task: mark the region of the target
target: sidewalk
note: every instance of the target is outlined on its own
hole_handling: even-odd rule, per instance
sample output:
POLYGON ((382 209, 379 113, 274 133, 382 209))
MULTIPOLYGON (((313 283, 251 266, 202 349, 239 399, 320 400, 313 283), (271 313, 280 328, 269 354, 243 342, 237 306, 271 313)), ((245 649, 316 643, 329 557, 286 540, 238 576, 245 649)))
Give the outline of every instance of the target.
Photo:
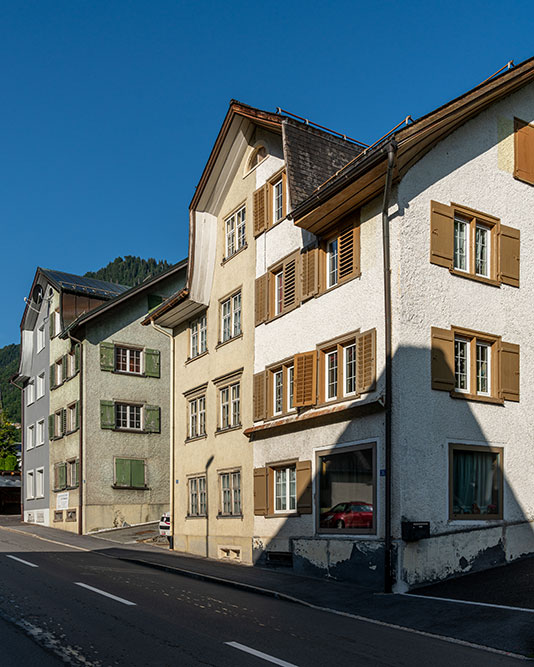
MULTIPOLYGON (((110 541, 108 536, 79 536, 51 528, 11 521, 7 522, 1 517, 0 526, 22 531, 46 539, 89 550, 93 552, 184 576, 205 580, 216 585, 226 585, 330 611, 406 628, 419 632, 429 633, 516 654, 534 657, 534 613, 513 609, 464 604, 452 601, 442 601, 431 596, 434 588, 454 585, 465 594, 469 591, 468 577, 415 591, 419 596, 378 594, 354 584, 299 576, 278 570, 253 567, 186 555, 143 544, 122 544, 110 541)), ((496 570, 483 574, 490 579, 496 570)), ((450 597, 442 594, 443 589, 438 589, 437 596, 450 597)), ((534 559, 529 567, 534 571, 534 559)), ((504 572, 497 576, 504 577, 504 572)))

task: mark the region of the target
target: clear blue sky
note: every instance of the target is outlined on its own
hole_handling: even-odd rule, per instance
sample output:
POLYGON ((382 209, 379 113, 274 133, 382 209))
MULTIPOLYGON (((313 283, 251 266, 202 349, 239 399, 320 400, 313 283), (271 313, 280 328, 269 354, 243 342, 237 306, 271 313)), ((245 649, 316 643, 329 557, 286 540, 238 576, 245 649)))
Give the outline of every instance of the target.
POLYGON ((1 279, 4 290, 4 306, 0 326, 0 346, 19 341, 19 322, 37 265, 80 274, 100 268, 119 255, 130 254, 176 262, 187 254, 188 206, 231 98, 273 111, 278 106, 370 143, 410 113, 414 119, 474 86, 512 59, 517 63, 534 54, 530 2, 345 1, 327 2, 314 0, 277 2, 150 0, 4 0, 0 4, 1 119, 0 126, 0 171, 1 279))

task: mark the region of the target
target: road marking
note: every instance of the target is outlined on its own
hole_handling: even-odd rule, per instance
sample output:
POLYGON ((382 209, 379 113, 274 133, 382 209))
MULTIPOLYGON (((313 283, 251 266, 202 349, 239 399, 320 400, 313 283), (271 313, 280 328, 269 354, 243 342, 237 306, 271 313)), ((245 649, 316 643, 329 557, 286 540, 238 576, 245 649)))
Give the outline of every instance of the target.
POLYGON ((104 591, 81 582, 73 582, 79 586, 100 594, 109 598, 113 599, 126 605, 132 606, 136 606, 136 603, 127 600, 104 591))
POLYGON ((225 644, 232 647, 255 656, 269 662, 280 666, 281 667, 297 667, 294 663, 290 663, 286 661, 276 658, 267 654, 246 646, 236 642, 225 642, 225 644))
POLYGON ((31 567, 40 567, 37 565, 32 563, 12 555, 6 554, 6 558, 7 557, 19 562, 31 567))
POLYGON ((421 595, 406 593, 399 594, 409 598, 416 598, 428 600, 436 600, 469 605, 489 607, 492 608, 509 610, 514 611, 519 611, 534 614, 534 609, 519 607, 480 602, 470 601, 458 599, 447 598, 428 595, 421 595))

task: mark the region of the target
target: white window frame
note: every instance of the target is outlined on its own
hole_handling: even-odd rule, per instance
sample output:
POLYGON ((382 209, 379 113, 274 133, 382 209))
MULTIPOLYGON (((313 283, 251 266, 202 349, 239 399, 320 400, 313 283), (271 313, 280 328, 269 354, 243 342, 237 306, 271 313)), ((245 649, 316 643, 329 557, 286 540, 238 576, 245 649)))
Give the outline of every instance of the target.
POLYGON ((241 290, 240 290, 221 302, 221 342, 226 342, 241 335, 242 331, 241 322, 241 311, 242 307, 241 290))
POLYGON ((45 382, 46 384, 45 375, 44 371, 36 377, 36 400, 38 400, 45 395, 45 382))
POLYGON ((34 470, 27 470, 26 477, 26 499, 31 500, 35 498, 35 479, 34 470))
POLYGON ((39 419, 36 424, 36 446, 44 445, 45 440, 45 419, 39 419))
POLYGON ((470 240, 471 222, 456 214, 454 218, 453 243, 454 247, 453 258, 453 269, 466 273, 470 273, 470 240), (459 256, 457 249, 457 229, 460 225, 462 226, 465 234, 465 268, 461 268, 458 264, 457 259, 459 256))
POLYGON ((337 237, 327 242, 327 260, 326 283, 327 289, 328 289, 337 285, 339 281, 339 239, 337 237))
POLYGON ((189 400, 189 439, 206 436, 206 399, 205 394, 189 400))
POLYGON ((55 361, 54 367, 55 387, 60 386, 63 382, 63 357, 55 361))
POLYGON ((44 498, 44 466, 39 468, 35 469, 35 498, 44 498))
POLYGON ((291 364, 286 367, 287 389, 286 388, 287 394, 286 398, 287 404, 287 412, 292 412, 296 411, 294 404, 294 366, 295 365, 291 364))
POLYGON ((454 360, 455 382, 455 392, 469 394, 471 387, 471 379, 470 375, 471 363, 470 355, 471 341, 467 338, 463 336, 454 336, 454 360), (466 386, 465 390, 459 387, 457 377, 460 374, 456 372, 458 367, 457 360, 458 357, 456 347, 457 342, 465 345, 466 355, 466 386))
POLYGON ((26 433, 26 450, 28 451, 34 448, 36 440, 35 439, 35 424, 31 424, 27 426, 26 433))
POLYGON ((492 380, 491 371, 492 360, 491 355, 492 349, 492 345, 485 341, 476 340, 475 343, 476 349, 475 370, 476 392, 477 395, 486 396, 491 396, 492 387, 491 384, 492 380), (479 370, 478 351, 479 347, 486 349, 487 353, 486 366, 487 364, 487 391, 483 391, 479 390, 479 370))
POLYGON ((221 509, 220 514, 224 516, 241 516, 242 512, 241 499, 241 470, 219 472, 219 478, 221 498, 221 509), (228 486, 225 486, 225 480, 228 480, 228 486), (228 502, 224 499, 226 494, 228 502))
POLYGON ((475 269, 475 275, 490 279, 492 269, 491 264, 491 227, 476 220, 474 231, 475 237, 474 241, 475 261, 474 271, 475 269), (486 273, 478 272, 477 267, 478 246, 477 241, 477 230, 483 230, 486 240, 486 273))
POLYGON ((274 500, 274 514, 282 514, 297 513, 297 491, 296 464, 287 466, 274 468, 273 482, 274 486, 273 494, 274 500), (277 493, 277 484, 279 476, 283 473, 285 473, 285 480, 282 482, 285 488, 285 492, 280 497, 277 493), (291 484, 290 475, 292 472, 294 476, 294 494, 291 494, 291 484), (278 507, 278 502, 279 498, 285 500, 286 508, 278 507), (293 500, 294 508, 290 507, 292 503, 293 500))
POLYGON ((220 410, 220 425, 219 430, 225 430, 241 426, 240 393, 240 381, 220 388, 219 392, 220 410))
POLYGON ((66 433, 72 433, 76 428, 76 402, 67 406, 66 425, 66 433))
POLYGON ((144 371, 144 356, 142 348, 123 346, 125 345, 116 345, 114 348, 114 370, 118 373, 134 375, 142 375, 144 371), (118 369, 118 357, 120 351, 126 351, 126 364, 127 370, 118 369), (134 352, 139 354, 139 370, 130 371, 130 365, 132 358, 134 352))
POLYGON ((272 376, 273 380, 272 384, 273 394, 273 415, 278 415, 283 413, 284 405, 284 374, 283 367, 273 372, 272 376), (279 409, 277 409, 277 403, 279 403, 279 409))
POLYGON ((283 270, 280 270, 274 274, 274 304, 275 316, 281 314, 283 308, 284 288, 284 275, 283 270))
POLYGON ((28 381, 26 388, 26 405, 28 406, 34 403, 35 399, 35 387, 34 380, 33 378, 28 381))
POLYGON ((324 376, 325 380, 325 401, 332 401, 337 399, 339 387, 338 388, 339 374, 339 356, 337 346, 335 349, 325 352, 324 356, 325 372, 324 376), (335 355, 336 360, 335 369, 335 391, 333 395, 330 395, 330 384, 329 380, 330 364, 330 358, 335 355))
POLYGON ((244 205, 227 218, 225 220, 225 258, 227 259, 231 257, 244 247, 246 246, 246 206, 244 205))
POLYGON ((36 348, 36 352, 38 353, 44 349, 45 345, 45 325, 43 324, 37 329, 36 348))
POLYGON ((190 358, 192 359, 202 354, 207 351, 207 320, 206 313, 200 317, 190 322, 190 358))
POLYGON ((78 474, 78 469, 77 465, 78 461, 75 459, 71 459, 66 461, 66 484, 67 488, 75 488, 79 486, 78 474))
POLYGON ((273 199, 272 203, 273 209, 273 225, 285 218, 286 214, 284 210, 284 187, 283 178, 281 175, 280 178, 273 182, 272 183, 272 187, 273 199), (277 192, 277 188, 279 188, 279 192, 277 192), (277 214, 280 210, 280 215, 277 214))
POLYGON ((63 431, 62 409, 54 411, 54 432, 56 439, 65 435, 63 431))
POLYGON ((139 404, 132 404, 121 402, 115 402, 115 422, 117 430, 141 431, 143 430, 144 412, 143 406, 139 404), (119 412, 121 408, 126 408, 126 418, 127 426, 119 426, 119 412), (139 409, 139 427, 130 425, 135 421, 135 410, 139 409))
POLYGON ((343 389, 342 396, 352 396, 356 394, 357 380, 356 357, 356 344, 354 341, 353 343, 349 343, 343 346, 343 389), (350 377, 348 371, 348 351, 351 347, 353 350, 353 360, 352 362, 354 370, 353 379, 354 386, 354 390, 350 391, 347 391, 347 382, 350 377))
POLYGON ((188 477, 188 516, 193 517, 203 517, 207 516, 207 510, 206 475, 188 477), (195 495, 195 500, 193 503, 193 492, 195 495), (201 502, 201 497, 202 495, 205 501, 201 502), (201 511, 204 507, 204 512, 201 511))

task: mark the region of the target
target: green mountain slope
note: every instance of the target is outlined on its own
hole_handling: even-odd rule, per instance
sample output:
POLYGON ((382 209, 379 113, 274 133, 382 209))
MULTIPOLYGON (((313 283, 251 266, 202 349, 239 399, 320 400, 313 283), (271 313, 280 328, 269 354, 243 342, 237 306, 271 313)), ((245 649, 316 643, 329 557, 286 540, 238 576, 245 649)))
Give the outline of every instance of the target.
POLYGON ((8 420, 12 422, 20 423, 20 393, 18 389, 9 383, 9 378, 17 371, 18 367, 19 353, 20 345, 16 344, 11 344, 0 349, 0 396, 3 409, 8 420))

